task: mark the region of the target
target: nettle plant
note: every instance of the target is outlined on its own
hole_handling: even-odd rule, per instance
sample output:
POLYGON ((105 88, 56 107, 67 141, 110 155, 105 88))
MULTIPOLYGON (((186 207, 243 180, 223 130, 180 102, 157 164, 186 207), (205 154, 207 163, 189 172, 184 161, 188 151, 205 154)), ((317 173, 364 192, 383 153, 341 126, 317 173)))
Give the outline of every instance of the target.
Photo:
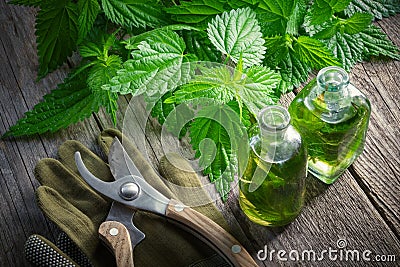
POLYGON ((177 105, 189 102, 188 109, 201 105, 197 100, 206 98, 231 109, 205 107, 176 134, 182 136, 187 129, 197 157, 208 158, 199 162, 225 201, 237 169, 237 148, 229 137, 229 130, 241 136, 254 124, 257 110, 263 106, 277 103, 281 96, 306 81, 310 72, 330 65, 338 65, 349 71, 355 63, 375 57, 400 59, 398 49, 372 21, 396 14, 400 9, 400 3, 395 0, 236 0, 196 0, 190 1, 120 0, 14 0, 9 3, 39 7, 36 22, 37 45, 39 60, 38 80, 60 66, 76 51, 82 58, 79 65, 48 95, 3 135, 18 136, 54 132, 71 124, 84 119, 104 107, 115 125, 119 94, 144 95, 148 102, 154 102, 151 113, 162 124, 177 105), (213 158, 201 154, 205 151, 203 139, 213 140, 213 158), (198 61, 220 63, 208 68, 202 68, 193 63, 198 61), (216 118, 233 118, 227 127, 220 124, 216 118))

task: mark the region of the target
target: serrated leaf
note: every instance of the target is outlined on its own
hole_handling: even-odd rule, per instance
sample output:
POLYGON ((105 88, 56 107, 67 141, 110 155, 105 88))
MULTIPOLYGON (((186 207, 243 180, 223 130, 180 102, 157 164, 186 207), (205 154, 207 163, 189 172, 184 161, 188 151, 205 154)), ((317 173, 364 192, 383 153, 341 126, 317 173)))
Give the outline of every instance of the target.
POLYGON ((109 49, 117 43, 116 33, 117 35, 118 30, 111 34, 95 29, 95 31, 91 32, 86 40, 80 44, 79 49, 80 55, 85 58, 95 57, 104 60, 108 57, 109 49))
POLYGON ((116 112, 118 108, 117 99, 118 101, 118 94, 110 91, 102 89, 102 86, 109 83, 110 79, 116 75, 117 71, 121 68, 122 62, 121 58, 116 55, 111 55, 103 61, 98 60, 96 65, 93 66, 89 72, 87 83, 89 87, 94 95, 96 99, 100 104, 100 105, 105 107, 108 114, 110 115, 115 126, 116 123, 116 112))
POLYGON ((188 31, 184 31, 182 36, 186 44, 187 49, 188 53, 194 54, 199 61, 217 62, 221 60, 220 53, 216 49, 211 43, 206 34, 202 32, 188 31))
POLYGON ((167 130, 175 136, 181 138, 186 135, 189 128, 190 122, 194 117, 194 112, 189 106, 184 103, 178 105, 174 103, 166 103, 165 100, 172 96, 172 92, 167 92, 162 98, 157 101, 151 111, 151 115, 157 118, 160 124, 167 128, 167 130))
POLYGON ((264 66, 254 66, 248 69, 243 73, 236 71, 225 66, 205 70, 202 74, 195 77, 195 79, 183 85, 175 92, 173 97, 166 99, 166 103, 176 102, 178 103, 190 100, 199 101, 206 101, 203 99, 211 99, 216 102, 221 104, 229 102, 235 98, 241 103, 245 104, 250 111, 256 114, 260 108, 276 103, 278 100, 275 96, 275 90, 280 80, 280 76, 275 72, 264 66))
POLYGON ((103 88, 123 94, 131 93, 137 95, 145 92, 148 95, 158 94, 161 96, 169 90, 172 90, 189 79, 191 74, 190 64, 185 64, 191 60, 191 55, 184 54, 185 46, 184 40, 174 32, 170 31, 159 31, 138 45, 138 50, 132 51, 132 59, 125 62, 122 69, 118 71, 116 76, 109 82, 111 83, 103 88))
POLYGON ((289 47, 291 44, 290 36, 287 35, 285 36, 282 36, 266 37, 265 40, 266 51, 264 63, 272 68, 274 68, 286 57, 289 52, 289 47))
POLYGON ((196 150, 196 157, 200 157, 199 163, 204 169, 204 174, 208 175, 211 182, 214 182, 217 190, 221 196, 221 198, 225 201, 230 190, 230 183, 234 181, 234 176, 237 170, 237 148, 242 141, 246 131, 241 122, 239 117, 235 111, 225 105, 210 105, 202 108, 198 113, 190 128, 190 136, 193 149, 196 150))
POLYGON ((39 64, 38 78, 44 77, 47 73, 52 71, 65 62, 68 56, 71 56, 76 47, 78 35, 77 21, 78 17, 77 9, 77 5, 68 0, 51 0, 42 2, 40 10, 36 18, 36 29, 39 64))
POLYGON ((327 46, 330 51, 332 51, 336 58, 338 59, 342 66, 346 71, 350 71, 353 66, 358 62, 362 62, 362 56, 364 48, 363 43, 359 41, 360 37, 358 34, 354 35, 350 35, 345 33, 342 34, 338 31, 332 38, 326 41, 327 46))
POLYGON ((359 33, 360 37, 359 41, 363 43, 364 47, 363 58, 367 59, 371 56, 384 56, 399 60, 400 60, 399 50, 397 46, 394 45, 382 31, 378 26, 371 25, 366 29, 359 33))
POLYGON ((108 19, 117 24, 128 28, 137 27, 151 27, 155 28, 166 24, 165 17, 163 13, 160 5, 154 2, 146 0, 101 0, 103 10, 108 19))
POLYGON ((310 27, 307 27, 307 30, 312 37, 316 39, 329 39, 333 37, 340 29, 340 23, 338 19, 332 19, 327 21, 320 25, 310 25, 310 27))
POLYGON ((374 17, 370 14, 364 13, 355 13, 349 18, 344 21, 344 32, 351 35, 354 34, 358 33, 364 30, 365 29, 370 25, 373 18, 374 17))
POLYGON ((281 90, 286 87, 289 91, 294 87, 298 87, 307 80, 310 71, 310 67, 304 62, 299 59, 297 54, 293 51, 289 49, 289 52, 284 59, 280 62, 279 67, 281 76, 284 83, 281 84, 281 90))
POLYGON ((77 75, 71 75, 64 80, 64 83, 58 85, 57 89, 53 90, 48 94, 44 96, 44 101, 34 106, 33 110, 26 112, 25 117, 21 119, 5 133, 3 137, 12 136, 17 136, 37 134, 48 132, 54 132, 66 127, 71 124, 82 120, 92 115, 92 112, 97 112, 99 108, 99 103, 86 85, 87 74, 83 72, 77 75))
POLYGON ((321 69, 328 66, 339 65, 340 64, 330 51, 326 47, 323 43, 318 40, 305 36, 300 36, 297 41, 293 46, 293 48, 300 60, 306 63, 311 67, 315 69, 321 69))
POLYGON ((352 0, 348 7, 344 11, 346 15, 350 16, 358 12, 367 13, 372 14, 375 18, 380 19, 393 15, 400 12, 400 2, 397 0, 352 0))
MULTIPOLYGON (((293 12, 297 3, 297 1, 278 0, 274 1, 270 0, 261 0, 256 10, 257 12, 264 36, 284 35, 286 32, 288 22, 290 17, 292 20, 291 28, 297 20, 296 15, 295 15, 291 18, 293 12)), ((291 31, 295 30, 292 27, 290 30, 291 31)))
POLYGON ((182 22, 190 24, 198 24, 195 26, 199 26, 205 28, 209 20, 216 15, 221 13, 225 11, 225 1, 219 0, 194 0, 192 1, 180 1, 180 5, 173 6, 165 9, 166 12, 172 15, 172 19, 178 22, 182 22))
POLYGON ((315 0, 311 6, 310 10, 311 14, 311 24, 321 24, 326 21, 332 18, 332 14, 343 11, 349 4, 352 0, 315 0))
POLYGON ((202 75, 198 75, 191 81, 183 85, 174 93, 174 97, 166 100, 167 103, 171 103, 174 102, 179 103, 190 100, 194 100, 204 98, 213 99, 220 103, 224 103, 228 102, 233 99, 234 95, 234 91, 230 90, 234 87, 234 82, 230 70, 226 67, 217 67, 219 68, 214 68, 204 71, 202 75))
POLYGON ((244 71, 245 76, 242 78, 241 85, 237 93, 240 97, 241 100, 246 106, 253 114, 257 114, 264 106, 276 104, 279 100, 279 97, 276 97, 276 89, 281 79, 280 75, 275 72, 264 66, 254 66, 244 71))
POLYGON ((79 0, 78 3, 79 16, 78 19, 78 40, 81 41, 85 38, 88 32, 90 31, 97 16, 100 11, 100 6, 97 0, 79 0))
POLYGON ((236 63, 242 58, 244 67, 249 67, 253 65, 257 65, 261 63, 265 52, 264 41, 256 18, 256 14, 249 8, 231 10, 229 13, 225 12, 220 16, 216 16, 209 24, 207 30, 208 36, 212 44, 220 51, 236 63))
POLYGON ((138 45, 143 41, 160 31, 178 31, 182 30, 193 31, 200 31, 200 29, 196 27, 191 26, 182 24, 171 24, 173 25, 169 25, 141 33, 142 34, 135 35, 122 42, 123 43, 125 44, 125 48, 130 50, 137 49, 138 49, 138 45))
POLYGON ((286 29, 286 33, 292 35, 296 36, 299 34, 299 30, 304 21, 304 19, 307 9, 307 3, 309 3, 305 0, 296 0, 298 1, 294 1, 295 5, 292 11, 290 16, 288 18, 286 29))
POLYGON ((40 4, 44 1, 40 0, 13 0, 8 2, 9 4, 20 5, 34 7, 40 7, 40 4))

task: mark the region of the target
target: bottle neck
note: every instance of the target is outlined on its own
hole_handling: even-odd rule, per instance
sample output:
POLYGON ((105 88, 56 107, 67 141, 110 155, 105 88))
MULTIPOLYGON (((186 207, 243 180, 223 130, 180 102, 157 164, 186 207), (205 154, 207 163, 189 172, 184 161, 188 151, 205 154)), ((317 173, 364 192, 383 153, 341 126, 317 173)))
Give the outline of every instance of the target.
POLYGON ((276 149, 285 138, 285 134, 289 126, 290 120, 290 116, 287 110, 280 106, 269 106, 263 109, 260 113, 258 117, 259 126, 260 130, 260 147, 259 153, 262 158, 266 158, 273 159, 275 156, 276 149))
POLYGON ((315 90, 308 101, 313 106, 318 110, 321 115, 321 118, 325 121, 333 123, 337 123, 346 120, 349 116, 353 116, 350 111, 351 105, 351 98, 348 87, 349 83, 349 77, 346 71, 340 67, 331 66, 320 70, 317 76, 317 86, 313 89, 315 90))

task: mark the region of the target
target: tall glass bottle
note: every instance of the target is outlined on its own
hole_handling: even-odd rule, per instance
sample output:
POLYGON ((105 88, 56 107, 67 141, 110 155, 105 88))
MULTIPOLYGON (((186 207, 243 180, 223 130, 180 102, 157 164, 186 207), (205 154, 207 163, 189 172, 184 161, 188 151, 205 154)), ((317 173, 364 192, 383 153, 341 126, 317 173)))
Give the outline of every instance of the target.
POLYGON ((323 69, 318 73, 317 78, 309 83, 295 98, 289 106, 289 113, 291 114, 293 126, 300 132, 303 140, 307 146, 309 163, 309 171, 325 183, 330 184, 334 182, 353 162, 361 153, 363 149, 371 110, 369 101, 362 93, 349 82, 349 77, 346 71, 338 67, 328 67, 323 69))
POLYGON ((240 206, 244 213, 253 221, 259 224, 267 226, 282 226, 287 224, 294 220, 300 212, 304 202, 305 186, 305 181, 307 170, 307 153, 303 144, 299 133, 289 124, 290 120, 290 116, 287 110, 279 106, 268 106, 261 111, 258 118, 258 127, 254 128, 253 135, 250 140, 250 145, 251 149, 247 166, 242 177, 239 182, 240 190, 240 196, 239 200, 240 206))

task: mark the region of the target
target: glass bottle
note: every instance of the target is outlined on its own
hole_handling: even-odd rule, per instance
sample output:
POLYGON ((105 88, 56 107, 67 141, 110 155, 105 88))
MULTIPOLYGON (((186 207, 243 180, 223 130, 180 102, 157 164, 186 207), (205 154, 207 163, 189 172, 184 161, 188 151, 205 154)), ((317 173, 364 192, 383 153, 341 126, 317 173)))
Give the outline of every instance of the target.
POLYGON ((242 210, 253 222, 266 226, 283 226, 293 221, 299 214, 303 206, 305 190, 305 180, 307 172, 307 153, 301 139, 300 135, 290 124, 290 116, 288 112, 285 108, 278 106, 268 106, 261 111, 258 117, 258 127, 253 128, 253 135, 250 139, 250 150, 248 163, 242 177, 239 182, 240 190, 239 204, 242 210))
POLYGON ((327 67, 319 71, 317 78, 312 81, 298 94, 289 106, 289 113, 291 114, 293 126, 300 132, 303 140, 307 146, 309 171, 315 176, 327 184, 333 183, 353 162, 361 153, 363 149, 370 116, 371 109, 369 101, 362 93, 349 82, 349 77, 347 73, 344 69, 332 66, 333 67, 327 67))

